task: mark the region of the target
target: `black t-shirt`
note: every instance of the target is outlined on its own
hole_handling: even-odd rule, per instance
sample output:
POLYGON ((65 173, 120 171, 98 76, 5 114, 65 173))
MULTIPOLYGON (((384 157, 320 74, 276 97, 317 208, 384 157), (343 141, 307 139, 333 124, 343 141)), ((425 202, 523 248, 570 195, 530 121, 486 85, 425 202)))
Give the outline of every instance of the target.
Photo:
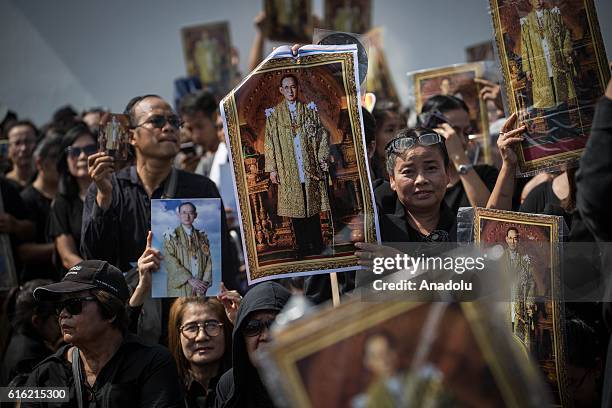
MULTIPOLYGON (((444 199, 446 204, 454 214, 457 214, 459 207, 470 207, 471 205, 462 183, 460 179, 456 184, 448 188, 447 189, 444 199)), ((474 169, 485 185, 491 194, 493 190, 499 173, 495 167, 488 165, 475 165, 474 169)))
POLYGON ((520 208, 520 212, 523 212, 537 214, 545 214, 545 208, 548 206, 560 206, 560 201, 554 192, 552 186, 552 181, 548 181, 540 184, 533 188, 533 189, 526 197, 520 208))
MULTIPOLYGON (((93 387, 89 387, 83 378, 83 393, 91 398, 90 403, 85 397, 84 406, 101 408, 106 407, 184 407, 180 381, 174 360, 168 350, 158 345, 146 345, 136 336, 129 334, 117 351, 99 373, 93 387)), ((54 405, 58 407, 77 407, 75 383, 71 366, 66 357, 70 345, 67 345, 35 367, 26 382, 25 387, 68 387, 70 402, 54 405)), ((22 407, 30 407, 47 406, 40 403, 22 402, 22 407)))
POLYGON ((61 235, 69 235, 74 238, 76 247, 78 253, 81 239, 81 230, 83 207, 83 203, 78 196, 69 196, 62 194, 58 194, 52 204, 50 213, 48 233, 50 238, 54 239, 61 235))
MULTIPOLYGON (((33 222, 35 226, 35 243, 42 244, 50 242, 47 236, 47 231, 51 200, 43 195, 42 193, 31 185, 29 185, 22 190, 20 194, 25 204, 27 212, 27 218, 33 222)), ((21 273, 21 281, 24 282, 34 279, 40 278, 58 280, 58 277, 51 259, 47 261, 33 260, 29 260, 21 273)))
MULTIPOLYGON (((0 190, 3 207, 5 212, 11 215, 17 219, 22 220, 27 218, 27 212, 26 207, 19 193, 19 189, 16 183, 3 177, 0 177, 0 190)), ((21 270, 21 266, 16 256, 16 247, 20 243, 12 233, 9 237, 16 272, 21 270)), ((0 268, 4 268, 5 256, 1 247, 0 250, 0 268)))

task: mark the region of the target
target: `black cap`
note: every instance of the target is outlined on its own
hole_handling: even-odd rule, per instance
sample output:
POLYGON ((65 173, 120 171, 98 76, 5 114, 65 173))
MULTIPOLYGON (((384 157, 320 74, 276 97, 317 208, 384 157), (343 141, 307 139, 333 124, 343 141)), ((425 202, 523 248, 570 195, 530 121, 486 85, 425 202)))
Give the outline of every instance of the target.
POLYGON ((37 301, 54 301, 59 299, 62 294, 72 293, 92 289, 99 289, 107 292, 115 296, 125 303, 129 298, 129 290, 122 272, 117 268, 105 261, 97 260, 87 260, 81 262, 70 269, 63 278, 61 282, 51 284, 36 288, 33 294, 37 301))

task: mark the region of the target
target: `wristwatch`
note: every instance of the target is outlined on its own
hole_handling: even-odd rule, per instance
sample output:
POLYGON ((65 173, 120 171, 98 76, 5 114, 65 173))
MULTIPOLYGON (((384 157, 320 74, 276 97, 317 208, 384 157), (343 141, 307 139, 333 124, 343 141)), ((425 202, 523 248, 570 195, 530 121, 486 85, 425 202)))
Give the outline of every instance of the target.
POLYGON ((463 175, 467 174, 469 171, 473 169, 473 165, 471 164, 462 164, 458 166, 457 165, 457 170, 458 174, 463 175))

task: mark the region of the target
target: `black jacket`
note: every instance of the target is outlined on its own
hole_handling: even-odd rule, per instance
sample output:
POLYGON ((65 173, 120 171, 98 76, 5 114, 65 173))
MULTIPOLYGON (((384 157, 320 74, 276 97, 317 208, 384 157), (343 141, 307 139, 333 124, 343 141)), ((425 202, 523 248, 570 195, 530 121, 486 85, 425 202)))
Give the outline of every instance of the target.
POLYGON ((42 340, 22 333, 14 333, 10 340, 3 359, 2 368, 2 373, 0 377, 3 387, 17 375, 24 374, 29 374, 36 365, 53 353, 44 343, 42 340))
POLYGON ((232 353, 233 361, 233 367, 222 376, 217 386, 217 398, 215 406, 220 408, 231 407, 241 408, 256 407, 273 407, 271 400, 255 368, 251 363, 246 348, 244 338, 241 330, 248 321, 248 316, 257 311, 267 310, 280 311, 287 302, 290 296, 289 291, 276 282, 264 282, 254 287, 245 295, 239 308, 233 333, 232 353))
MULTIPOLYGON (((84 400, 84 407, 88 407, 87 395, 92 395, 96 408, 132 407, 184 407, 179 377, 174 360, 168 350, 158 345, 146 345, 136 336, 128 334, 114 355, 100 372, 93 387, 88 391, 88 387, 83 386, 84 400)), ((71 365, 65 357, 70 345, 66 345, 35 367, 23 387, 68 387, 70 401, 62 403, 22 403, 22 407, 77 407, 75 384, 71 365)))

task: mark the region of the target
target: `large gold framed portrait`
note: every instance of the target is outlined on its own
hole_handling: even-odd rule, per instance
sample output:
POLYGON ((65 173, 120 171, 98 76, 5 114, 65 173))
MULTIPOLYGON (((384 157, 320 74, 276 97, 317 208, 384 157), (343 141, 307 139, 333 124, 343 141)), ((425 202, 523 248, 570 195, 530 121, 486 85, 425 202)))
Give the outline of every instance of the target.
POLYGON ((284 398, 285 406, 300 407, 332 407, 336 408, 429 406, 442 407, 472 406, 477 407, 520 407, 545 406, 543 387, 536 370, 513 344, 493 323, 492 313, 476 303, 434 303, 392 302, 376 303, 353 301, 330 310, 302 319, 275 335, 274 340, 262 356, 262 375, 267 381, 266 385, 284 398))
POLYGON ((368 70, 366 84, 367 91, 375 94, 377 102, 379 106, 393 106, 397 107, 401 106, 396 86, 390 71, 385 53, 383 38, 384 31, 382 27, 376 27, 368 31, 365 36, 369 42, 368 63, 368 70))
POLYGON ((604 93, 610 74, 593 0, 490 0, 496 43, 504 80, 509 114, 517 113, 521 122, 527 125, 526 139, 518 149, 520 172, 529 174, 539 170, 576 162, 584 149, 589 135, 596 102, 604 93))
POLYGON ((562 217, 511 212, 476 208, 474 219, 474 241, 484 248, 496 247, 504 268, 504 278, 508 279, 510 291, 507 312, 507 324, 511 331, 511 337, 538 366, 549 384, 556 404, 568 406, 565 340, 565 313, 562 301, 559 243, 562 229, 562 217))
POLYGON ((479 95, 480 87, 474 80, 483 77, 484 71, 484 64, 478 63, 459 64, 438 68, 419 71, 412 74, 412 79, 416 110, 420 113, 424 104, 434 95, 448 95, 457 97, 465 102, 468 107, 471 126, 471 142, 476 143, 481 150, 484 163, 491 163, 488 113, 486 105, 479 95))
POLYGON ((279 47, 220 103, 232 165, 249 283, 281 277, 358 269, 354 243, 362 241, 377 242, 377 220, 364 146, 355 46, 305 46, 295 58, 288 47, 279 47))

